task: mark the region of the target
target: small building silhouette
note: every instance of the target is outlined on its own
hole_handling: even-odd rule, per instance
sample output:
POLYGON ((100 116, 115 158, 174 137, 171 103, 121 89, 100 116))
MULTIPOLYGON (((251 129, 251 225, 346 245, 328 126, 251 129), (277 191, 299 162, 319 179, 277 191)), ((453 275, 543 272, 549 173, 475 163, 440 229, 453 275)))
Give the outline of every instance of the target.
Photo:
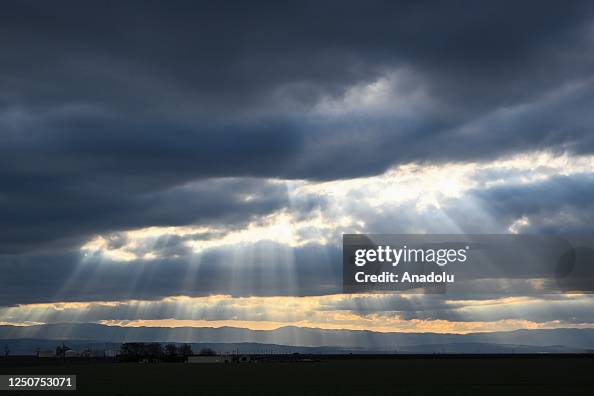
POLYGON ((190 355, 192 356, 188 356, 186 362, 189 363, 226 363, 230 362, 230 358, 226 357, 227 356, 215 355, 190 355))

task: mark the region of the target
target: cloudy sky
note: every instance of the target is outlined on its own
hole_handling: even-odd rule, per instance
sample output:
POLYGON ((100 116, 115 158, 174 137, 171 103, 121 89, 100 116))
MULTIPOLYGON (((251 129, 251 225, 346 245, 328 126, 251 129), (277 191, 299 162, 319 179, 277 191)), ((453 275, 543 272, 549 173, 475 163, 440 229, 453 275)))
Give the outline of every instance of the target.
POLYGON ((516 295, 436 296, 385 294, 343 295, 341 283, 341 233, 594 233, 594 3, 590 2, 442 2, 263 2, 51 1, 4 1, 0 11, 0 324, 75 322, 160 326, 234 326, 266 330, 286 325, 390 331, 459 332, 560 327, 594 327, 594 299, 588 295, 516 295))

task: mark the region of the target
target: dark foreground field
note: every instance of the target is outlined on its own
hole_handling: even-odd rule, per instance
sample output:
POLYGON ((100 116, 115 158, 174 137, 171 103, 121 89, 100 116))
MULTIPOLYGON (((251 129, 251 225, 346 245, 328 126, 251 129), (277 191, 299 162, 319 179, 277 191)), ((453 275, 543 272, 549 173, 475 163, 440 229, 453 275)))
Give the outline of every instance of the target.
MULTIPOLYGON (((328 359, 316 362, 231 364, 199 364, 165 363, 153 364, 82 362, 77 363, 57 362, 51 364, 33 360, 26 361, 12 360, 0 361, 0 374, 77 374, 78 391, 68 394, 116 395, 180 395, 184 394, 205 395, 215 394, 258 395, 262 394, 279 395, 359 395, 392 394, 410 395, 425 394, 454 395, 501 395, 510 394, 533 395, 569 395, 573 394, 594 395, 594 357, 565 357, 536 356, 532 357, 427 357, 387 359, 328 359)), ((27 394, 23 392, 10 391, 5 394, 27 394)))

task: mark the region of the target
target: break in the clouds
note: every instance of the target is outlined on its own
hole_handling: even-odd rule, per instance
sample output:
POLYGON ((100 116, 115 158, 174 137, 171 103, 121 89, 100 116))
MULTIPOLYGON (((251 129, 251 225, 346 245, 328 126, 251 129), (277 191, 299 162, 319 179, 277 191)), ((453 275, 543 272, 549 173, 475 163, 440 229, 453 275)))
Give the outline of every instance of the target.
MULTIPOLYGON (((238 188, 232 196, 248 208, 260 200, 255 191, 267 191, 267 201, 283 203, 276 206, 265 205, 265 213, 250 219, 240 211, 197 224, 165 227, 140 227, 125 231, 105 232, 86 239, 73 250, 42 252, 4 256, 2 264, 6 270, 1 282, 0 296, 8 304, 71 301, 113 301, 129 299, 152 300, 174 295, 201 296, 226 294, 234 297, 251 296, 302 296, 341 293, 341 234, 354 232, 375 233, 582 233, 591 227, 594 197, 594 156, 555 156, 549 153, 536 153, 491 162, 451 164, 447 166, 403 165, 377 176, 324 182, 277 180, 264 183, 245 183, 244 188, 259 185, 259 189, 242 190, 242 184, 235 180, 210 180, 212 187, 229 183, 238 188)), ((464 294, 511 293, 533 294, 539 290, 529 283, 487 284, 475 281, 456 291, 464 294)), ((187 190, 198 196, 199 188, 187 186, 187 190)))
MULTIPOLYGON (((488 5, 470 1, 450 3, 408 2, 254 2, 233 5, 210 2, 104 2, 100 3, 8 1, 0 5, 0 235, 0 305, 76 301, 159 301, 170 296, 322 296, 340 293, 339 239, 343 232, 394 233, 591 233, 594 219, 594 116, 594 10, 591 2, 499 2, 488 5)), ((457 310, 455 319, 463 323, 465 316, 457 310)))

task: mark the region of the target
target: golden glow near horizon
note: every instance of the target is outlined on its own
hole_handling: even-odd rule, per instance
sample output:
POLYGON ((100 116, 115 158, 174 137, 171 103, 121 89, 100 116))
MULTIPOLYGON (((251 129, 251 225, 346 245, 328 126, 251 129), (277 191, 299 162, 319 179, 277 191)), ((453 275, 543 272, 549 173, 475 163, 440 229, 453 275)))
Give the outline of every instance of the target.
POLYGON ((6 319, 2 323, 22 326, 47 323, 70 322, 93 322, 102 324, 137 327, 142 326, 175 327, 238 327, 256 330, 270 330, 285 326, 292 326, 327 329, 369 330, 381 332, 416 332, 461 333, 554 328, 564 327, 593 328, 594 324, 577 322, 570 325, 555 319, 536 322, 522 317, 531 310, 573 308, 591 305, 594 297, 589 295, 556 295, 545 298, 531 297, 506 297, 498 299, 476 300, 443 300, 444 307, 464 320, 403 318, 402 314, 415 307, 421 312, 426 306, 422 295, 365 294, 349 295, 337 295, 298 297, 234 297, 223 295, 200 297, 174 296, 154 301, 132 300, 127 301, 67 302, 21 305, 14 307, 0 308, 0 316, 6 319), (411 305, 399 311, 397 302, 391 312, 391 303, 383 299, 396 297, 411 305), (123 318, 123 313, 133 313, 131 317, 123 318), (366 307, 362 312, 357 312, 357 307, 366 307), (513 314, 508 318, 500 313, 513 314))
POLYGON ((426 321, 414 319, 410 320, 396 320, 386 325, 375 325, 370 323, 350 324, 313 323, 309 321, 302 321, 289 323, 265 321, 244 321, 222 320, 218 321, 188 320, 165 319, 163 320, 103 320, 98 323, 110 326, 137 327, 166 327, 170 328, 187 327, 203 327, 210 328, 233 327, 254 330, 273 330, 288 326, 293 326, 304 328, 331 330, 364 330, 385 333, 393 332, 414 333, 421 333, 425 332, 436 333, 462 334, 486 332, 509 331, 520 329, 533 329, 576 328, 594 328, 594 324, 580 324, 569 326, 564 326, 558 321, 552 321, 541 323, 537 323, 524 320, 509 320, 474 322, 467 323, 457 322, 452 322, 444 320, 426 321))

